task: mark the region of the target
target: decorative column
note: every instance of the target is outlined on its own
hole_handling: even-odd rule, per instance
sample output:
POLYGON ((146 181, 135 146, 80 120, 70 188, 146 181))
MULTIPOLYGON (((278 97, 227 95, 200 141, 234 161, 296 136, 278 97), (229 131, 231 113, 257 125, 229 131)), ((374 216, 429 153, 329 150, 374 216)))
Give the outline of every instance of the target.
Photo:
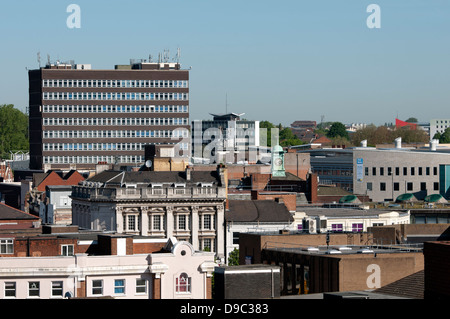
POLYGON ((212 276, 217 265, 213 262, 212 261, 210 262, 206 261, 201 264, 200 267, 201 272, 204 273, 204 298, 207 299, 212 299, 212 276))
POLYGON ((218 206, 217 204, 216 223, 216 235, 217 257, 221 259, 221 263, 225 262, 225 234, 224 227, 225 229, 224 216, 224 206, 223 204, 219 204, 218 206))
POLYGON ((153 274, 153 292, 152 290, 153 299, 161 299, 162 297, 162 290, 161 275, 165 273, 168 269, 167 265, 160 262, 157 262, 149 266, 149 272, 153 274))
POLYGON ((199 239, 199 207, 197 206, 192 206, 191 209, 191 219, 192 217, 191 226, 191 234, 192 244, 195 250, 200 250, 199 239))
POLYGON ((144 236, 148 236, 149 230, 148 210, 148 207, 144 206, 145 207, 141 207, 140 211, 141 221, 141 235, 144 236))
POLYGON ((124 232, 123 217, 123 207, 119 206, 116 206, 115 209, 116 230, 118 233, 122 233, 124 232))
POLYGON ((173 230, 174 232, 173 226, 174 228, 174 222, 173 207, 169 206, 167 206, 166 209, 166 228, 167 238, 169 238, 173 236, 173 230))

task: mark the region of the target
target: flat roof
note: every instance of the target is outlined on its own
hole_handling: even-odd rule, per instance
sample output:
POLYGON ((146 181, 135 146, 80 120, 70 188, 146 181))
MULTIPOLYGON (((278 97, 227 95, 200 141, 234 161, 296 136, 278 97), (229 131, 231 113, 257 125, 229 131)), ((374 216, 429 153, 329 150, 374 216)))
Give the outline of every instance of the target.
POLYGON ((310 216, 323 216, 329 218, 343 218, 350 217, 355 218, 359 217, 364 218, 379 217, 379 215, 394 212, 399 214, 399 216, 405 216, 409 214, 406 210, 380 210, 370 209, 348 208, 316 208, 302 207, 298 207, 296 212, 303 212, 310 216))
POLYGON ((322 245, 318 246, 286 247, 273 247, 265 248, 265 250, 272 251, 277 251, 281 252, 324 256, 325 255, 335 256, 352 255, 369 255, 376 256, 376 254, 397 253, 422 253, 423 244, 412 244, 408 245, 402 244, 404 245, 328 245, 330 246, 322 245))

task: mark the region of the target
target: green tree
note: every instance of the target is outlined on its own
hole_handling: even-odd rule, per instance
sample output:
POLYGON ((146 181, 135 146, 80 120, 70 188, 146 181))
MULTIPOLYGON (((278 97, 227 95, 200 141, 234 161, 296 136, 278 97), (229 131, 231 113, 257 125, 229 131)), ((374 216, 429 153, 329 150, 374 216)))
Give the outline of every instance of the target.
POLYGON ((276 125, 268 121, 260 121, 260 144, 270 147, 272 146, 272 137, 273 129, 278 129, 278 142, 281 146, 288 147, 286 146, 300 145, 304 142, 297 138, 297 137, 292 131, 289 127, 284 127, 280 124, 276 125))
POLYGON ((29 151, 28 131, 28 116, 19 110, 14 108, 14 105, 10 104, 0 105, 0 153, 3 157, 7 157, 10 151, 14 151, 18 150, 29 151))
POLYGON ((327 134, 327 137, 332 138, 338 137, 339 136, 347 139, 349 138, 348 133, 346 129, 345 125, 340 122, 334 122, 331 126, 327 134))
POLYGON ((405 122, 412 123, 418 123, 418 119, 414 117, 412 117, 408 118, 405 122))
POLYGON ((282 129, 281 129, 279 134, 280 144, 281 146, 285 147, 304 144, 302 140, 301 140, 294 134, 290 128, 286 127, 282 129))
POLYGON ((437 136, 437 135, 438 133, 435 134, 438 138, 439 139, 439 143, 450 143, 450 128, 448 128, 442 133, 441 133, 437 136))
POLYGON ((267 121, 262 121, 259 123, 260 131, 260 144, 269 147, 271 147, 271 129, 276 128, 271 122, 267 121))
POLYGON ((235 248, 234 249, 234 250, 229 253, 228 264, 230 266, 235 266, 239 265, 239 250, 235 248))

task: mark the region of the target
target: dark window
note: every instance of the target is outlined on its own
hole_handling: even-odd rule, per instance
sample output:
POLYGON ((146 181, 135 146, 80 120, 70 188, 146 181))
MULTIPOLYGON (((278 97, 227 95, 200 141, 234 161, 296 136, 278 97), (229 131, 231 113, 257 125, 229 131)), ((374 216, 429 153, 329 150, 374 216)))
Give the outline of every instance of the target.
POLYGON ((380 184, 380 191, 386 191, 386 183, 382 182, 380 184))
POLYGON ((430 167, 426 167, 426 175, 430 175, 430 167))
POLYGON ((407 176, 407 167, 403 167, 403 175, 406 176, 407 176))
POLYGON ((413 189, 413 183, 412 182, 408 182, 407 185, 407 191, 412 191, 413 189))
POLYGON ((400 175, 400 169, 401 168, 397 167, 395 169, 395 175, 398 175, 396 176, 400 175))
POLYGON ((411 176, 415 175, 415 167, 411 167, 411 176))
POLYGON ((395 182, 393 186, 394 186, 394 191, 399 191, 399 183, 397 182, 395 182))
POLYGON ((433 188, 435 191, 439 190, 439 183, 438 182, 434 182, 433 187, 433 188))
POLYGON ((380 167, 380 175, 383 176, 384 174, 384 167, 380 167))
POLYGON ((425 182, 421 182, 420 187, 421 187, 421 191, 425 191, 426 189, 426 183, 425 182))
POLYGON ((422 175, 422 167, 419 167, 418 170, 418 175, 422 175))
POLYGON ((433 167, 433 173, 434 175, 438 175, 438 172, 437 167, 433 167))
POLYGON ((368 191, 372 191, 372 184, 373 183, 369 182, 367 184, 367 189, 368 191))
POLYGON ((376 167, 373 167, 372 170, 372 175, 375 176, 376 176, 376 167))

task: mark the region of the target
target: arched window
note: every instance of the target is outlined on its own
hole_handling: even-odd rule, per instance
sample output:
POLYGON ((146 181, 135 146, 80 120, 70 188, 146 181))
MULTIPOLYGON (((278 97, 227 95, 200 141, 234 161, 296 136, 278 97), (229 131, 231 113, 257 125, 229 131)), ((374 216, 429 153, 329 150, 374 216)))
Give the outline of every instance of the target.
POLYGON ((191 277, 187 277, 189 276, 185 273, 181 273, 176 279, 176 292, 179 293, 190 293, 191 291, 191 277))

